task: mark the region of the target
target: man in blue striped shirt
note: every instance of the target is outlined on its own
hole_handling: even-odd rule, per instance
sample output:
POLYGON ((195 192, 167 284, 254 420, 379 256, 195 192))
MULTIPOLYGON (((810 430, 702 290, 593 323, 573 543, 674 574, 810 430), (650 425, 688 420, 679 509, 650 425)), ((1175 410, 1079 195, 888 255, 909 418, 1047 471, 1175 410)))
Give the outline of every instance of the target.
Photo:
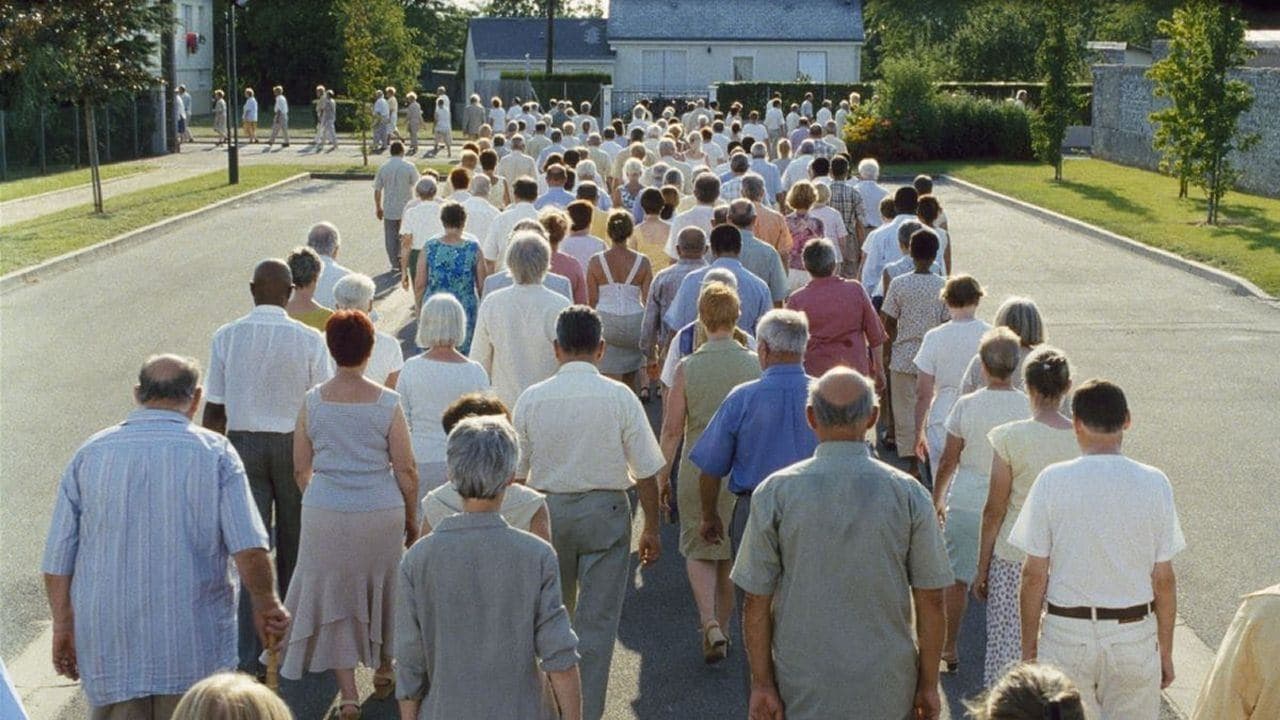
POLYGON ((60 483, 42 566, 54 624, 53 661, 59 674, 81 680, 95 720, 127 717, 166 720, 188 687, 217 671, 235 668, 237 661, 236 583, 228 568, 232 558, 252 600, 254 623, 260 636, 282 637, 290 620, 276 593, 266 531, 255 507, 241 459, 225 437, 190 423, 201 400, 198 365, 194 361, 166 354, 146 360, 134 393, 140 406, 122 423, 97 433, 75 453, 60 483))

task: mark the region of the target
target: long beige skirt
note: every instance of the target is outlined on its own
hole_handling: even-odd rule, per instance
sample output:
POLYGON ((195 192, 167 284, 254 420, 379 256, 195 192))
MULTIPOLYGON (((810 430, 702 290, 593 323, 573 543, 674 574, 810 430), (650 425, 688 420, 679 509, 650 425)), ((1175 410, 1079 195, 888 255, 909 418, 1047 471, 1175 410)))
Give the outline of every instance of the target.
POLYGON ((281 660, 281 677, 299 680, 304 673, 363 666, 376 668, 391 654, 396 580, 403 550, 404 508, 360 512, 338 512, 303 505, 302 512, 299 555, 285 604, 293 618, 281 660))

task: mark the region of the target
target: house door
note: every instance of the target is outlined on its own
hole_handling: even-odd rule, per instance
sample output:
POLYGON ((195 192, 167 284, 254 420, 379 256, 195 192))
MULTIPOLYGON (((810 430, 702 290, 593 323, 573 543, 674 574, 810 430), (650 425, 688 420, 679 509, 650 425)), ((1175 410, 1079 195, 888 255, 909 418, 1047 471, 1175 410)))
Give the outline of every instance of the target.
POLYGON ((807 52, 803 51, 798 53, 798 78, 806 78, 810 83, 821 84, 827 83, 827 52, 807 52))
POLYGON ((676 92, 685 90, 687 83, 687 52, 682 50, 644 50, 642 53, 643 89, 647 91, 666 92, 676 92))

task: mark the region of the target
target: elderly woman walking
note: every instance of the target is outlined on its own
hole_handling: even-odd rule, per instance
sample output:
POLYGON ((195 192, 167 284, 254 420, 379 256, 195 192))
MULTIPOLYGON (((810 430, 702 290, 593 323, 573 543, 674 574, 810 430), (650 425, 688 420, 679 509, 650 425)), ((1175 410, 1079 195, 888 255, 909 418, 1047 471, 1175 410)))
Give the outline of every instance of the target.
POLYGON ((987 434, 996 427, 1029 417, 1027 397, 1013 387, 1010 378, 1018 363, 1019 338, 1006 328, 996 328, 983 335, 979 353, 988 382, 985 388, 958 399, 946 420, 946 443, 938 468, 933 493, 935 511, 942 526, 955 583, 945 590, 946 628, 942 657, 949 673, 955 673, 960 665, 957 651, 960 623, 965 611, 968 590, 976 571, 982 508, 987 498, 993 450, 987 434))
POLYGON ((373 325, 361 311, 340 311, 326 323, 326 341, 338 370, 333 378, 308 392, 294 432, 295 479, 303 492, 298 564, 285 602, 293 620, 284 643, 281 676, 299 680, 305 672, 334 671, 341 695, 341 718, 359 717, 358 692, 353 671, 359 665, 376 668, 374 697, 386 698, 393 692, 391 653, 396 574, 402 551, 416 539, 417 474, 408 427, 396 393, 362 375, 376 340, 373 325))
POLYGON ((787 193, 786 203, 793 211, 784 218, 792 239, 792 245, 786 260, 788 268, 788 280, 789 290, 794 291, 805 285, 810 278, 803 261, 803 250, 809 241, 824 236, 823 222, 809 212, 817 201, 817 193, 813 184, 807 181, 799 181, 787 193))
POLYGON ((287 258, 294 285, 293 292, 285 308, 290 317, 323 332, 327 321, 333 313, 332 309, 325 307, 314 301, 313 297, 323 268, 319 255, 311 247, 301 246, 294 249, 287 258))
POLYGON ((1047 466, 1079 457, 1080 452, 1071 420, 1059 410, 1071 387, 1071 373, 1067 357, 1055 348, 1042 347, 1023 360, 1020 372, 1030 404, 1031 417, 996 427, 987 436, 993 450, 988 491, 982 513, 979 555, 972 585, 974 597, 987 602, 985 686, 992 687, 1007 669, 1021 660, 1021 628, 1019 610, 1020 575, 1025 554, 1006 540, 1035 480, 1047 466))
POLYGON ((401 564, 396 617, 396 673, 402 718, 430 717, 457 720, 509 718, 580 720, 583 712, 576 637, 562 599, 559 567, 554 549, 543 540, 510 527, 498 512, 517 466, 519 451, 516 433, 506 419, 476 416, 461 421, 449 436, 447 451, 449 480, 463 500, 463 513, 444 518, 430 535, 412 547, 401 564), (459 601, 461 588, 466 588, 465 601, 459 601))
POLYGON ((462 305, 467 315, 467 333, 459 344, 460 351, 468 353, 475 326, 479 302, 479 291, 483 287, 486 271, 480 246, 475 237, 464 232, 467 214, 463 206, 448 200, 440 210, 440 219, 444 229, 443 234, 427 241, 418 257, 415 278, 415 291, 419 304, 424 297, 438 293, 447 293, 454 296, 462 305))
POLYGON ((218 139, 214 146, 219 146, 228 141, 227 105, 223 91, 219 89, 214 91, 213 95, 214 99, 213 110, 213 129, 218 139))
MULTIPOLYGON (((757 355, 743 346, 733 337, 741 307, 736 291, 725 283, 713 282, 703 286, 699 299, 699 320, 707 335, 707 340, 690 355, 684 358, 676 369, 674 383, 667 395, 661 432, 661 445, 667 463, 658 478, 661 503, 670 507, 670 475, 681 441, 684 449, 680 465, 677 504, 680 511, 680 550, 686 559, 686 569, 699 617, 699 629, 705 663, 714 663, 724 659, 727 651, 727 630, 734 605, 734 588, 729 576, 733 564, 729 543, 707 543, 700 534, 702 508, 698 478, 701 471, 690 462, 688 455, 730 391, 736 386, 760 378, 761 370, 757 355)), ((724 527, 731 524, 736 498, 722 482, 717 498, 716 510, 724 527)))
POLYGON ((805 369, 810 376, 819 377, 833 367, 843 365, 871 378, 882 388, 884 383, 884 372, 881 366, 881 347, 888 337, 870 298, 859 282, 841 278, 835 273, 839 266, 834 243, 827 239, 821 238, 809 241, 803 252, 805 268, 812 278, 806 286, 791 294, 786 303, 787 308, 803 312, 809 320, 810 336, 805 356, 805 369))
MULTIPOLYGON (((368 363, 365 369, 366 377, 391 389, 396 388, 400 372, 404 365, 403 351, 398 340, 390 334, 380 331, 376 331, 375 343, 368 363)), ((372 279, 366 275, 358 273, 350 273, 339 280, 334 287, 335 310, 355 310, 369 316, 372 310, 376 286, 372 279)))
POLYGON ((640 339, 645 305, 652 277, 649 259, 627 246, 635 227, 631 215, 626 210, 615 210, 608 217, 608 235, 612 244, 609 249, 592 257, 587 268, 588 295, 591 305, 596 308, 601 318, 606 349, 599 365, 600 372, 631 387, 636 385, 636 374, 644 365, 640 339))
POLYGON ((429 297, 424 304, 417 324, 416 343, 425 350, 405 363, 397 388, 409 428, 419 476, 418 499, 445 482, 445 450, 446 434, 441 428, 440 418, 445 409, 465 394, 489 389, 489 378, 484 368, 457 350, 467 333, 467 318, 463 307, 456 297, 446 293, 439 293, 429 297))
MULTIPOLYGON (((1038 347, 1045 342, 1045 332, 1042 317, 1037 306, 1032 299, 1014 296, 1007 298, 1000 306, 995 316, 994 325, 998 327, 1007 327, 1020 339, 1020 345, 1018 366, 1011 377, 1013 386, 1017 389, 1025 392, 1023 367, 1027 357, 1038 347)), ((968 394, 982 387, 984 383, 980 358, 976 356, 969 362, 961 386, 960 394, 968 394)))

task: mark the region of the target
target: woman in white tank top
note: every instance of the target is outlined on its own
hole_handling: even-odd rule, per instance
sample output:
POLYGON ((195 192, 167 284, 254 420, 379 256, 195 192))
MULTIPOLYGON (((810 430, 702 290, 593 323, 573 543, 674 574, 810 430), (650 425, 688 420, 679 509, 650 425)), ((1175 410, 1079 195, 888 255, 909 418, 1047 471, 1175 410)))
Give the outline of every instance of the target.
POLYGON ((652 276, 651 265, 645 256, 629 248, 628 243, 634 231, 634 224, 630 212, 616 210, 609 214, 607 229, 612 247, 591 257, 588 266, 588 293, 590 301, 601 317, 606 350, 599 366, 600 372, 631 386, 635 385, 637 371, 643 368, 643 356, 640 345, 641 328, 648 291, 652 276), (620 283, 616 277, 626 277, 620 283))

